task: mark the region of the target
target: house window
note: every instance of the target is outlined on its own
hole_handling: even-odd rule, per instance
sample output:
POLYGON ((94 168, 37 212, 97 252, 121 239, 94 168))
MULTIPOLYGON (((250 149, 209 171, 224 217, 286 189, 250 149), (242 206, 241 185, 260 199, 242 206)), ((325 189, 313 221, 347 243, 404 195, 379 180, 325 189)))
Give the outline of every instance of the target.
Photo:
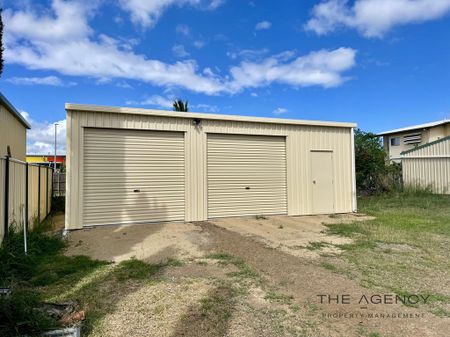
POLYGON ((400 144, 400 137, 393 137, 391 138, 390 139, 390 145, 393 146, 399 146, 400 144))

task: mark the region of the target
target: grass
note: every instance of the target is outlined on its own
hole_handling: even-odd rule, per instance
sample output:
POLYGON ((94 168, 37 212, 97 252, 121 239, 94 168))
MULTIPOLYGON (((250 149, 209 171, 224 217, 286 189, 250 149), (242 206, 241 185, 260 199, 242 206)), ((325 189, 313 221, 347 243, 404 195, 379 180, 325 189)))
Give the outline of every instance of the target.
POLYGON ((126 294, 147 282, 158 282, 155 276, 163 268, 167 266, 179 266, 182 262, 175 260, 170 260, 163 264, 149 264, 134 258, 117 264, 113 264, 106 261, 93 260, 85 256, 67 256, 63 254, 67 244, 58 237, 50 235, 44 232, 50 229, 47 223, 38 226, 28 234, 28 255, 23 254, 23 233, 12 230, 9 236, 5 238, 0 249, 0 286, 12 288, 10 297, 0 297, 0 336, 4 337, 24 335, 31 336, 39 336, 43 332, 61 325, 41 311, 35 309, 40 307, 42 302, 62 302, 75 299, 81 304, 77 310, 86 310, 86 319, 83 323, 83 334, 88 334, 105 315, 114 311, 116 303, 126 294))
POLYGON ((226 253, 215 253, 207 256, 207 258, 212 259, 219 260, 222 264, 226 265, 227 264, 231 264, 237 267, 238 271, 227 274, 232 277, 235 277, 239 279, 251 279, 255 281, 260 281, 260 275, 253 269, 246 264, 241 258, 235 257, 226 253))
MULTIPOLYGON (((352 243, 339 246, 344 250, 343 256, 353 264, 361 275, 361 282, 363 286, 394 292, 398 294, 407 293, 424 294, 431 295, 432 300, 428 306, 429 311, 442 315, 447 315, 450 310, 450 294, 442 287, 442 283, 450 277, 450 252, 448 248, 450 243, 450 196, 433 195, 424 191, 407 191, 402 193, 394 193, 376 196, 360 198, 358 202, 359 211, 375 217, 375 220, 364 221, 347 224, 337 224, 327 225, 329 233, 352 238, 352 243)), ((332 266, 322 266, 328 269, 332 270, 332 266)))

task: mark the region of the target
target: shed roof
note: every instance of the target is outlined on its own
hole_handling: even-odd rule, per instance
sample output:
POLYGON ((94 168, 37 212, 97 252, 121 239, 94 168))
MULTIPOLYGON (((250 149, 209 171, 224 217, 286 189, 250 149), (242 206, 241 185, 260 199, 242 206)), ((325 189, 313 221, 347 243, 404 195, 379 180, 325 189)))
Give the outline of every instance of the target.
POLYGON ((0 91, 0 103, 6 107, 8 111, 22 123, 27 129, 31 129, 31 127, 29 123, 26 120, 16 109, 6 98, 0 91))
POLYGON ((233 115, 217 114, 202 113, 180 112, 160 110, 136 108, 91 105, 66 103, 64 108, 68 111, 100 112, 117 113, 143 115, 167 117, 186 118, 195 119, 216 120, 233 121, 259 123, 298 125, 325 126, 334 127, 353 128, 358 125, 354 123, 338 122, 325 121, 307 120, 283 119, 233 115))

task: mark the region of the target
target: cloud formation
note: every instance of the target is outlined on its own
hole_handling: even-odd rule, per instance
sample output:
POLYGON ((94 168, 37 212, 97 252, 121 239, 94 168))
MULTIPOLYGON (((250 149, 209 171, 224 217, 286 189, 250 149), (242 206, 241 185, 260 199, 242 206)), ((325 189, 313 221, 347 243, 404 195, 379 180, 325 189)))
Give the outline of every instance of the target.
POLYGON ((31 129, 27 131, 27 154, 54 154, 54 144, 55 128, 54 124, 58 123, 57 132, 57 154, 65 154, 66 150, 66 121, 65 119, 52 122, 47 121, 41 122, 36 121, 26 112, 22 110, 21 115, 31 124, 31 129))
MULTIPOLYGON (((102 81, 114 79, 122 80, 136 80, 167 88, 183 88, 195 92, 213 95, 228 93, 236 93, 247 88, 266 86, 272 83, 282 83, 297 87, 306 86, 314 86, 331 87, 339 85, 345 81, 344 72, 350 70, 355 64, 356 51, 349 48, 340 48, 333 50, 322 50, 295 57, 295 52, 289 51, 275 55, 253 59, 248 55, 242 55, 244 61, 230 68, 227 74, 217 74, 209 68, 200 68, 196 61, 191 59, 168 63, 134 52, 137 41, 119 39, 96 32, 89 26, 88 20, 94 16, 93 7, 81 2, 67 2, 59 0, 52 0, 52 12, 36 13, 30 6, 18 11, 4 10, 5 30, 5 56, 6 62, 19 64, 31 70, 48 70, 71 76, 87 76, 102 81)), ((174 52, 180 57, 189 57, 183 46, 174 46, 174 52)))
POLYGON ((68 86, 77 85, 75 84, 77 83, 73 82, 66 83, 59 78, 60 77, 52 76, 48 76, 44 77, 12 77, 5 80, 16 85, 38 85, 61 86, 68 86))
POLYGON ((224 0, 120 0, 119 3, 122 8, 130 14, 132 22, 144 28, 149 28, 153 27, 162 15, 165 10, 172 6, 179 6, 179 7, 187 5, 196 7, 207 10, 213 10, 220 6, 224 3, 224 0))
POLYGON ((312 14, 312 18, 305 24, 305 29, 313 31, 319 35, 323 35, 333 31, 340 27, 345 27, 357 29, 363 36, 380 38, 395 26, 428 21, 439 18, 450 12, 450 0, 356 0, 350 4, 348 0, 327 0, 313 7, 312 14))
POLYGON ((256 30, 266 30, 271 28, 272 27, 272 23, 268 21, 263 21, 258 23, 257 23, 255 27, 256 30))

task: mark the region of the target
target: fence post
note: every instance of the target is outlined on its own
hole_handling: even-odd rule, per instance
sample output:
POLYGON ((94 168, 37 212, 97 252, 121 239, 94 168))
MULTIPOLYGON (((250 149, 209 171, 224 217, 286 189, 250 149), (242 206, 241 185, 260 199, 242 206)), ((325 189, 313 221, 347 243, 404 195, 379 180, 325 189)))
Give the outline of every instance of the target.
POLYGON ((38 223, 40 223, 40 205, 41 187, 41 168, 40 166, 36 166, 38 167, 38 223))
POLYGON ((25 217, 24 230, 27 231, 28 231, 29 223, 28 213, 29 213, 28 207, 29 207, 28 201, 29 191, 29 176, 28 178, 29 170, 29 165, 30 164, 26 163, 25 168, 25 217))
POLYGON ((4 210, 4 234, 5 238, 8 234, 9 228, 9 176, 9 165, 10 161, 8 156, 6 156, 5 165, 5 186, 4 193, 5 191, 4 210))
POLYGON ((46 169, 46 173, 45 171, 46 179, 46 210, 45 217, 47 217, 48 213, 48 197, 49 189, 48 178, 49 174, 48 173, 49 169, 47 167, 46 169))

